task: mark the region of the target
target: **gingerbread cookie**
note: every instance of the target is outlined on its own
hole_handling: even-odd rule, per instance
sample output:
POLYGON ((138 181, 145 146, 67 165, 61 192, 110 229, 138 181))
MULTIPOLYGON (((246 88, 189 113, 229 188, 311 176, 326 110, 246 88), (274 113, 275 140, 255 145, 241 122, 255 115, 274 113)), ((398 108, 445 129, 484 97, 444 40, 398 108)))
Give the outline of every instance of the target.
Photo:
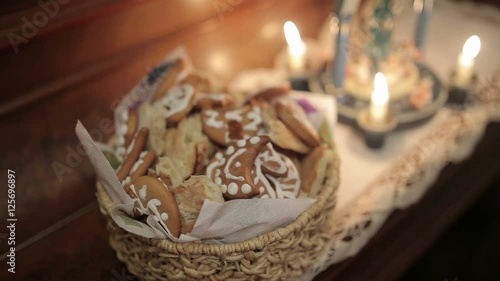
POLYGON ((202 110, 218 108, 219 107, 226 107, 231 106, 235 103, 234 99, 231 95, 224 93, 201 93, 196 96, 196 97, 194 101, 195 107, 202 110))
POLYGON ((116 123, 121 124, 117 129, 117 136, 116 140, 117 154, 120 160, 125 156, 126 149, 130 144, 132 140, 136 133, 138 125, 137 111, 133 109, 127 109, 122 111, 118 117, 119 119, 116 123))
POLYGON ((300 177, 297 168, 291 159, 284 155, 275 151, 271 143, 268 143, 267 145, 258 156, 255 163, 256 167, 256 172, 259 179, 260 189, 260 195, 257 197, 266 198, 296 198, 300 189, 300 177), (267 180, 263 180, 264 176, 267 180))
POLYGON ((270 175, 278 177, 287 175, 287 168, 286 164, 282 160, 279 153, 275 151, 271 144, 269 143, 258 156, 257 159, 262 165, 262 170, 266 175, 270 175))
POLYGON ((269 104, 265 102, 259 102, 259 106, 260 106, 262 110, 262 114, 263 126, 265 130, 265 134, 269 135, 269 136, 274 144, 283 149, 294 151, 301 154, 305 154, 310 151, 310 147, 308 146, 295 135, 282 121, 278 119, 277 114, 273 107, 269 104))
POLYGON ((167 123, 171 124, 175 124, 182 120, 193 109, 195 97, 197 93, 194 87, 189 84, 185 83, 176 85, 169 89, 165 95, 155 103, 160 105, 165 108, 166 112, 166 119, 167 123))
POLYGON ((303 109, 297 104, 293 100, 287 99, 278 99, 275 105, 276 111, 280 120, 297 136, 304 142, 311 147, 315 147, 320 145, 320 140, 319 135, 308 119, 303 109))
POLYGON ((173 194, 164 184, 155 177, 147 176, 142 176, 132 180, 132 181, 129 187, 131 191, 135 196, 134 201, 134 215, 140 215, 147 214, 152 216, 175 237, 179 237, 181 228, 180 212, 177 203, 173 194))
POLYGON ((303 159, 302 164, 302 169, 300 173, 302 181, 301 187, 301 191, 306 194, 310 197, 315 197, 319 192, 324 183, 329 169, 333 167, 335 156, 334 152, 331 149, 324 145, 317 147, 303 159))
POLYGON ((286 95, 291 91, 291 87, 287 84, 285 85, 284 85, 263 89, 259 91, 249 98, 252 99, 260 99, 268 101, 278 97, 286 95))
POLYGON ((125 159, 122 163, 118 169, 117 174, 118 180, 122 181, 129 175, 132 169, 139 158, 142 152, 145 148, 149 135, 149 129, 145 128, 141 128, 132 142, 127 149, 125 159))
POLYGON ((183 73, 186 71, 187 65, 182 59, 178 59, 170 63, 171 65, 160 83, 157 87, 152 97, 151 102, 153 103, 159 100, 166 95, 171 88, 177 83, 180 78, 182 79, 183 73))
POLYGON ((181 233, 189 233, 192 231, 202 207, 205 199, 218 203, 224 203, 224 201, 220 187, 213 182, 209 177, 204 175, 202 176, 192 176, 177 187, 172 190, 174 194, 180 210, 181 220, 181 233))
POLYGON ((272 184, 276 193, 276 198, 284 199, 289 198, 297 198, 301 186, 301 182, 300 175, 295 165, 291 159, 283 155, 280 155, 280 159, 284 164, 286 168, 286 174, 282 176, 275 176, 270 174, 266 174, 266 177, 272 184))
POLYGON ((217 184, 221 186, 222 192, 226 199, 236 199, 251 198, 261 194, 258 176, 255 170, 255 160, 258 155, 270 140, 268 136, 254 136, 248 139, 242 139, 230 143, 224 153, 220 152, 216 153, 214 157, 207 167, 207 175, 217 184))
POLYGON ((246 105, 242 108, 233 110, 206 110, 202 111, 203 132, 213 141, 222 146, 227 146, 230 141, 246 138, 256 135, 262 127, 262 121, 260 109, 258 106, 250 105, 246 105))

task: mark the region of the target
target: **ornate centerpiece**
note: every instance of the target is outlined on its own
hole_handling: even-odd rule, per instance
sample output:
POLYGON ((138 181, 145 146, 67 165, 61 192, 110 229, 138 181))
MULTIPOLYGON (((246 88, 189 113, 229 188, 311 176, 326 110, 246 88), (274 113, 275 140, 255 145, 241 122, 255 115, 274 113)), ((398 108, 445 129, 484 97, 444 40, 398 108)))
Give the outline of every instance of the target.
POLYGON ((401 2, 396 0, 370 0, 365 3, 355 16, 343 13, 342 4, 337 9, 339 27, 338 31, 335 56, 333 64, 329 62, 324 65, 319 74, 310 81, 310 85, 313 91, 320 91, 335 95, 338 103, 339 121, 356 122, 359 113, 370 106, 370 100, 374 92, 374 77, 377 72, 383 73, 387 82, 389 91, 388 107, 397 120, 399 127, 414 124, 432 117, 445 103, 447 94, 441 82, 432 70, 422 62, 422 52, 413 43, 395 44, 391 41, 394 24, 394 16, 401 11, 401 2), (345 61, 344 67, 338 65, 345 61), (346 30, 348 34, 341 34, 346 30))

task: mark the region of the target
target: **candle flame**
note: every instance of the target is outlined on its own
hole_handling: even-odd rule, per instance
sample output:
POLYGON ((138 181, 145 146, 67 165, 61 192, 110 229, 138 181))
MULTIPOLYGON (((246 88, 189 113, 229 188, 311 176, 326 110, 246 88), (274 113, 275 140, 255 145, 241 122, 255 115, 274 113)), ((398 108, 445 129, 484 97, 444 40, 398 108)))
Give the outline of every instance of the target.
POLYGON ((305 51, 305 46, 303 42, 302 41, 299 31, 294 23, 290 21, 287 21, 284 25, 284 30, 285 36, 287 43, 289 46, 290 54, 294 56, 302 56, 305 51))
POLYGON ((469 37, 465 43, 463 47, 463 48, 462 52, 465 57, 469 59, 474 59, 478 54, 480 50, 481 44, 480 38, 476 35, 472 35, 474 36, 469 37))
POLYGON ((386 79, 384 75, 380 72, 379 72, 375 75, 374 84, 374 90, 371 96, 371 101, 373 104, 382 105, 387 104, 389 99, 388 87, 386 79))

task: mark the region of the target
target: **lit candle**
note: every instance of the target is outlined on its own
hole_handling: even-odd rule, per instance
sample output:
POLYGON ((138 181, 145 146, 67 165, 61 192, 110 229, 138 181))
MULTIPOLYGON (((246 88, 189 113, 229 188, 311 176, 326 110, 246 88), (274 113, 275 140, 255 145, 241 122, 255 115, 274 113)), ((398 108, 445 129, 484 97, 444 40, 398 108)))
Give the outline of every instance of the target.
POLYGON ((306 46, 302 40, 299 31, 294 23, 288 20, 284 25, 284 30, 285 36, 288 46, 288 65, 289 69, 292 74, 299 74, 304 72, 306 63, 306 46))
POLYGON ((455 84, 458 86, 463 87, 467 86, 470 82, 474 74, 475 59, 478 54, 480 50, 481 44, 479 37, 477 35, 473 35, 466 41, 463 47, 462 51, 459 56, 457 66, 455 77, 455 84))
POLYGON ((380 71, 375 76, 374 85, 374 89, 371 96, 371 100, 369 112, 370 121, 375 125, 378 124, 385 124, 387 121, 388 112, 389 98, 388 87, 387 82, 384 76, 380 71))

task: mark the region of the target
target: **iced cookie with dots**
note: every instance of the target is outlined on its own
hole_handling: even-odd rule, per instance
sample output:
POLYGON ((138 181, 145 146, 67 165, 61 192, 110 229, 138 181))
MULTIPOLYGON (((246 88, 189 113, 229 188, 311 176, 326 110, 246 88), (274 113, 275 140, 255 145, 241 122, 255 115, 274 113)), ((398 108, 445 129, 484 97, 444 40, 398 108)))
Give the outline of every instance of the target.
POLYGON ((254 136, 247 139, 242 139, 230 143, 224 152, 217 152, 207 167, 207 175, 217 184, 221 186, 221 190, 225 198, 229 200, 234 199, 240 199, 251 198, 261 194, 260 187, 258 186, 259 176, 255 169, 255 161, 258 155, 262 150, 270 141, 269 137, 265 136, 254 136))
POLYGON ((118 122, 117 128, 116 141, 117 153, 119 158, 122 159, 125 155, 126 149, 130 144, 136 133, 138 128, 138 117, 137 110, 133 109, 124 109, 118 116, 118 122))

